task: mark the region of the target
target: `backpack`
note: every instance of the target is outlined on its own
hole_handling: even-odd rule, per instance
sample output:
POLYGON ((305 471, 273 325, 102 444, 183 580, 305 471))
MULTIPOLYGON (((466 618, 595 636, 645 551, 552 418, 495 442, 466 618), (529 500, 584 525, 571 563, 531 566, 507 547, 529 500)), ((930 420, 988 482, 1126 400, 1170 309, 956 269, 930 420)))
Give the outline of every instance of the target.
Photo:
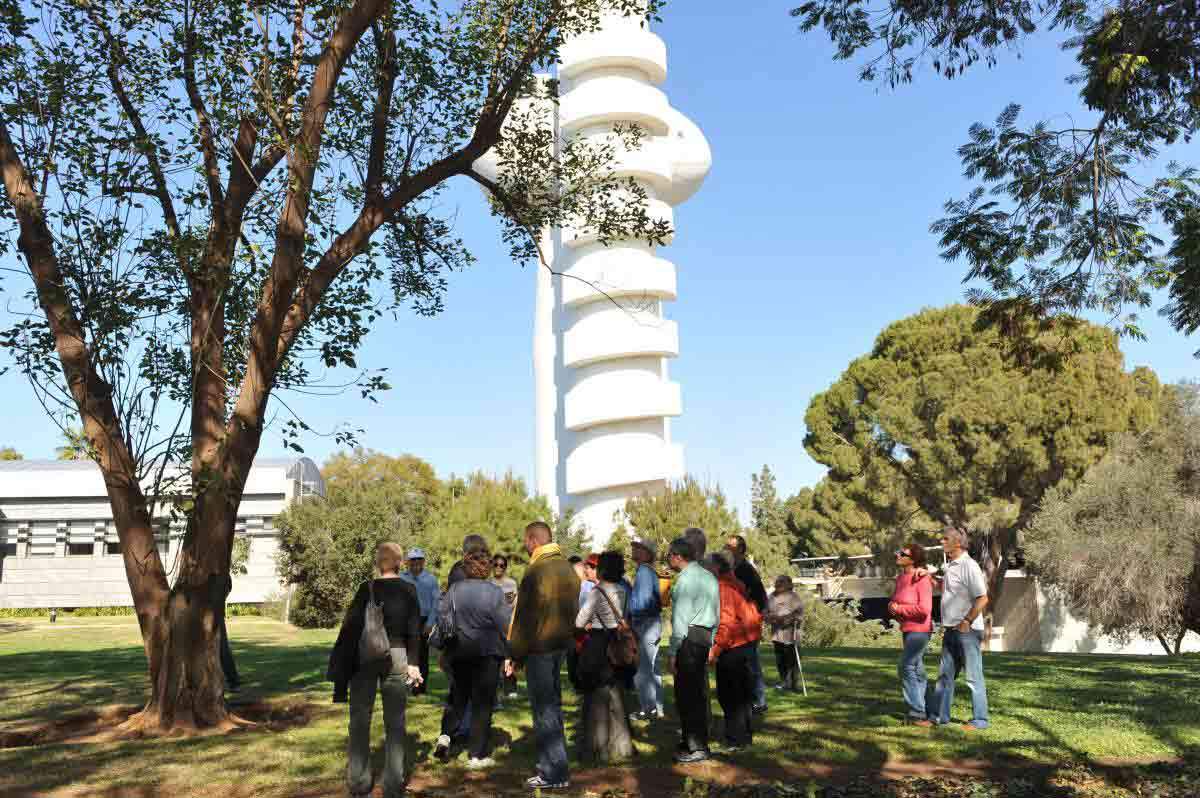
POLYGON ((448 653, 458 644, 458 630, 456 624, 454 605, 454 590, 458 582, 448 588, 447 592, 448 606, 448 612, 439 615, 438 620, 430 634, 429 645, 448 653))
POLYGON ((638 665, 639 655, 636 637, 622 614, 613 603, 606 591, 598 585, 596 589, 600 591, 612 610, 617 620, 617 629, 611 630, 607 650, 608 658, 611 665, 615 668, 634 668, 638 665))
POLYGON ((390 642, 387 632, 381 604, 376 603, 373 590, 373 580, 368 580, 369 598, 364 610, 364 622, 358 649, 360 669, 375 667, 382 671, 391 668, 390 642))

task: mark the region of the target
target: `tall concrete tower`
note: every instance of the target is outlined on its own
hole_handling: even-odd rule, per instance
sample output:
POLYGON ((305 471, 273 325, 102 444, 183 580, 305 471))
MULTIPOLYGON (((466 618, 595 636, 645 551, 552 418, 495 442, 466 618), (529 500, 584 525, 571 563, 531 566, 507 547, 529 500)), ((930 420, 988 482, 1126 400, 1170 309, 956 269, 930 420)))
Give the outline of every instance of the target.
MULTIPOLYGON (((657 492, 684 474, 682 447, 672 441, 670 419, 682 413, 681 388, 669 379, 667 363, 680 352, 677 325, 666 317, 665 304, 676 299, 676 267, 644 241, 624 240, 601 244, 594 233, 564 227, 543 231, 540 249, 547 266, 537 268, 533 352, 535 387, 535 488, 558 510, 574 509, 598 546, 606 542, 615 526, 614 515, 631 496, 657 492)), ((666 79, 666 44, 637 18, 611 12, 595 32, 570 40, 560 51, 558 105, 533 97, 519 101, 517 110, 528 110, 531 103, 546 103, 560 140, 581 137, 612 141, 614 125, 636 123, 645 133, 639 148, 621 152, 613 168, 617 176, 635 178, 649 195, 649 214, 675 225, 674 208, 697 191, 711 167, 710 147, 698 127, 673 108, 658 86, 666 79)), ((497 162, 490 153, 475 164, 480 173, 496 176, 497 162)))
MULTIPOLYGON (((554 274, 538 269, 534 335, 536 488, 563 509, 573 508, 598 545, 606 542, 614 527, 614 515, 630 496, 656 492, 684 474, 683 448, 672 440, 670 422, 683 411, 680 386, 668 378, 668 360, 679 355, 678 325, 666 317, 666 303, 676 300, 676 266, 644 241, 597 242, 596 237, 564 229, 548 231, 542 248, 552 254, 554 274)), ((697 191, 711 167, 710 147, 698 127, 673 108, 658 86, 666 79, 666 45, 637 18, 611 13, 596 32, 570 40, 561 51, 558 125, 561 136, 610 137, 615 123, 636 123, 647 133, 640 148, 625 153, 616 166, 617 174, 637 179, 650 196, 649 214, 674 223, 674 208, 697 191)))

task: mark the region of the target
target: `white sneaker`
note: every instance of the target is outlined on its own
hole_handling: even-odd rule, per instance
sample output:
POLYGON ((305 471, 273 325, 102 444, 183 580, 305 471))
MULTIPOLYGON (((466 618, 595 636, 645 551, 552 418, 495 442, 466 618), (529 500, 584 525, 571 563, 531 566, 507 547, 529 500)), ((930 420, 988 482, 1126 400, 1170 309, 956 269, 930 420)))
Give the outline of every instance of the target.
POLYGON ((449 736, 443 734, 437 738, 433 754, 434 757, 444 762, 449 758, 449 752, 451 740, 449 736))
POLYGON ((493 767, 496 763, 491 757, 481 758, 470 757, 464 766, 468 769, 473 770, 487 769, 493 767))

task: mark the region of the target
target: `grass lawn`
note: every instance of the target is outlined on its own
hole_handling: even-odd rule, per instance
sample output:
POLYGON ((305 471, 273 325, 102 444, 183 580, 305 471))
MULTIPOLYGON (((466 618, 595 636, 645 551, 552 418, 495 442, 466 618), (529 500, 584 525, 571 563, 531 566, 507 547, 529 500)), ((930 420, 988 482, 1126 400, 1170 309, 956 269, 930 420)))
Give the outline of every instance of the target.
MULTIPOLYGON (((985 658, 993 725, 987 732, 969 734, 956 728, 930 730, 903 725, 893 650, 826 650, 808 652, 804 661, 809 697, 771 692, 771 711, 759 721, 753 751, 711 764, 675 768, 670 759, 678 735, 673 720, 637 728, 639 756, 634 767, 577 774, 572 795, 601 794, 608 785, 648 796, 682 783, 684 777, 729 782, 805 779, 831 770, 876 773, 918 762, 950 768, 1004 768, 1023 760, 1043 764, 1126 762, 1192 757, 1200 748, 1200 657, 1174 659, 1071 655, 988 654, 985 658)), ((321 796, 342 794, 346 706, 331 704, 331 686, 322 679, 334 632, 299 630, 269 620, 238 617, 229 620, 233 646, 245 684, 236 702, 268 702, 279 718, 265 729, 222 736, 143 740, 53 743, 0 749, 0 795, 159 796, 321 796)), ((141 704, 144 693, 144 660, 136 623, 132 618, 66 619, 52 626, 44 622, 0 622, 0 732, 20 731, 103 706, 141 704)), ((499 768, 491 774, 467 773, 459 762, 444 766, 429 758, 440 720, 444 680, 435 672, 433 694, 409 703, 409 754, 415 757, 413 792, 426 795, 461 794, 465 784, 478 795, 498 795, 520 785, 533 760, 528 701, 509 702, 496 716, 494 739, 499 768)), ((569 742, 573 737, 577 697, 564 687, 569 742)), ((775 678, 773 654, 763 649, 769 685, 775 678)), ((956 718, 968 711, 966 689, 959 689, 956 718)), ((933 675, 936 652, 931 652, 928 668, 933 675)))

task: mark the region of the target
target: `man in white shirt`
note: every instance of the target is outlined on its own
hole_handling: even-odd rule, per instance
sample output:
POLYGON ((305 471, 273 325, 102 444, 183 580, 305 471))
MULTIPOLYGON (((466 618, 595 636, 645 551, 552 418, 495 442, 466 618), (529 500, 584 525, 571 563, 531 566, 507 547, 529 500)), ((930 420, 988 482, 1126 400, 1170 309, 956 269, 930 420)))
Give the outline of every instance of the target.
POLYGON ((989 725, 987 696, 983 672, 982 645, 985 627, 983 613, 988 603, 987 582, 979 564, 967 554, 968 539, 965 530, 947 526, 942 533, 941 542, 947 559, 945 570, 940 579, 934 577, 941 585, 941 621, 944 633, 941 664, 932 702, 928 708, 929 720, 921 725, 949 724, 955 684, 958 674, 964 671, 972 699, 972 718, 963 728, 969 731, 984 729, 989 725))

